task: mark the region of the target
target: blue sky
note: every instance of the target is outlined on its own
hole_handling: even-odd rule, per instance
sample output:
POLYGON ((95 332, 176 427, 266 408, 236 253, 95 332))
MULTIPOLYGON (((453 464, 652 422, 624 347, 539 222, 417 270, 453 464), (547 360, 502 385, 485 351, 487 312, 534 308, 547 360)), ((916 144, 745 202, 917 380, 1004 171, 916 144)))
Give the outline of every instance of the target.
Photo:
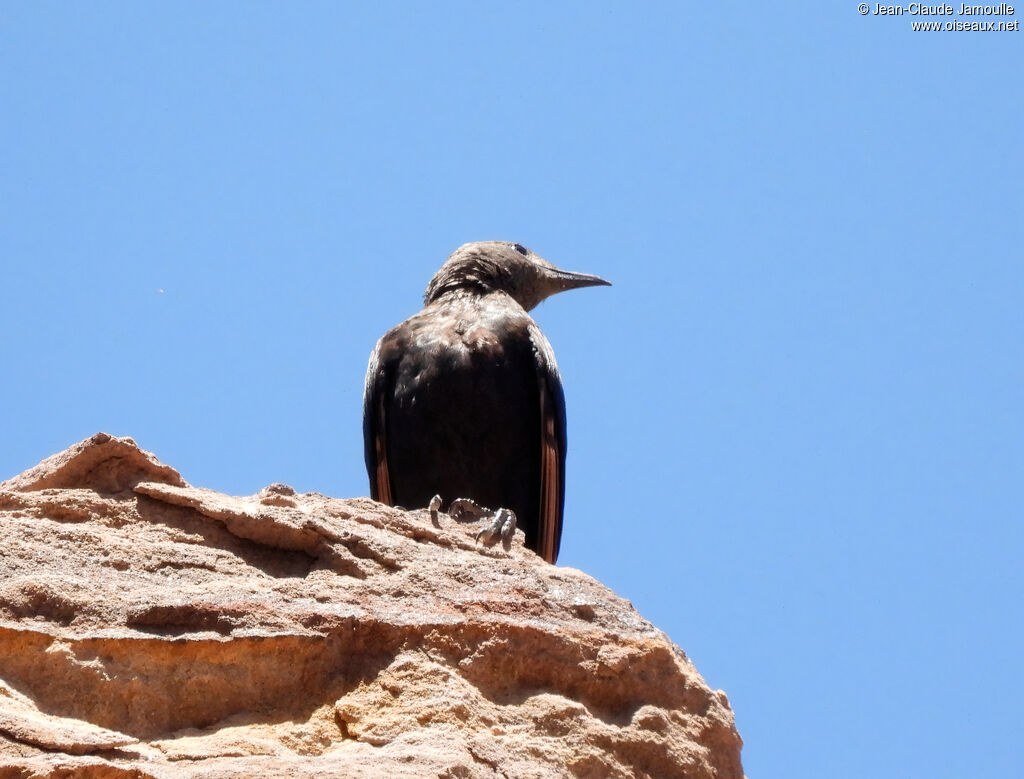
POLYGON ((608 583, 683 647, 710 683, 730 694, 750 777, 1004 777, 1020 771, 1024 473, 1024 217, 1024 33, 912 32, 910 17, 863 16, 847 1, 745 4, 211 3, 3 4, 0 8, 0 342, 6 369, 0 392, 0 479, 99 430, 132 436, 195 484, 246 495, 275 480, 341 497, 367 494, 360 426, 362 380, 369 351, 382 332, 418 309, 425 284, 450 251, 467 240, 519 240, 563 268, 604 275, 615 286, 566 293, 534 312, 560 359, 570 420, 566 520, 560 561, 608 583))

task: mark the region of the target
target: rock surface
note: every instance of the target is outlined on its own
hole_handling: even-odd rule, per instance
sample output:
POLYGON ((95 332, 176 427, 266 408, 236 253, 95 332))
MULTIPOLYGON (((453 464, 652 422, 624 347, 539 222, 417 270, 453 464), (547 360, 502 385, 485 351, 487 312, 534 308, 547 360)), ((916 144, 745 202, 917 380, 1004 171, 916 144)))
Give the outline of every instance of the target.
POLYGON ((623 600, 578 570, 548 565, 522 546, 521 532, 508 549, 477 545, 474 526, 456 523, 445 514, 394 509, 365 499, 339 500, 274 484, 253 497, 232 497, 192 486, 130 440, 100 433, 0 485, 0 521, 5 546, 0 561, 0 776, 35 777, 496 777, 706 777, 741 779, 740 741, 725 693, 709 689, 685 655, 623 600))

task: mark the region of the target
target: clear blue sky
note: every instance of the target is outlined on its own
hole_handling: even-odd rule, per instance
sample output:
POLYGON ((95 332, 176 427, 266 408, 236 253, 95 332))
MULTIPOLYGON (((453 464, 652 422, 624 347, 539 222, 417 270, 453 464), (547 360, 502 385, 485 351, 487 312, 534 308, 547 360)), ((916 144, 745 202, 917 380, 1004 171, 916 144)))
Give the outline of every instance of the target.
POLYGON ((246 495, 275 480, 341 497, 366 495, 360 422, 363 373, 375 339, 419 307, 423 287, 448 253, 466 240, 518 240, 562 267, 606 276, 615 286, 571 292, 546 302, 534 313, 555 348, 566 385, 570 440, 563 564, 580 568, 616 589, 685 649, 711 684, 728 692, 745 742, 744 763, 750 777, 1008 777, 1021 771, 1024 464, 1024 33, 912 32, 911 17, 863 16, 849 0, 826 3, 172 3, 4 3, 0 8, 0 345, 0 479, 99 430, 132 436, 195 484, 246 495))

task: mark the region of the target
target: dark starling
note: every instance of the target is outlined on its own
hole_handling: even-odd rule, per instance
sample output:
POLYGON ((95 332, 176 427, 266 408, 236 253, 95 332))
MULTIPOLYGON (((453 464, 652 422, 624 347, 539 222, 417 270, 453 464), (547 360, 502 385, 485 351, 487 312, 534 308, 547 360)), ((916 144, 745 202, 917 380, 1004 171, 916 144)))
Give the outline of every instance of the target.
POLYGON ((610 284, 595 276, 562 271, 517 243, 489 241, 464 244, 452 254, 426 287, 423 310, 384 334, 370 356, 364 395, 364 448, 372 498, 381 502, 411 508, 427 507, 434 495, 443 495, 446 509, 454 498, 469 498, 485 507, 511 509, 525 532, 527 546, 553 564, 559 551, 563 510, 566 437, 564 397, 557 365, 550 344, 527 312, 552 294, 577 287, 610 284))

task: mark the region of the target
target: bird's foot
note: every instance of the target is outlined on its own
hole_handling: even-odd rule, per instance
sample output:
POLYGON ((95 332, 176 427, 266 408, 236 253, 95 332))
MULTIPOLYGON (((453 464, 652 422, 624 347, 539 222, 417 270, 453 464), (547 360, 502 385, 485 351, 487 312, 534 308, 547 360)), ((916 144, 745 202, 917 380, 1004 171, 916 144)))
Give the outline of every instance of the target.
MULTIPOLYGON (((491 546, 500 539, 505 549, 509 548, 516 528, 517 522, 515 512, 510 509, 502 508, 494 510, 481 506, 471 499, 465 498, 459 498, 452 501, 448 512, 450 517, 460 522, 472 522, 484 519, 491 519, 490 523, 480 530, 476 537, 477 542, 482 540, 485 545, 491 546)), ((431 506, 435 505, 432 500, 431 506)))
POLYGON ((505 549, 509 549, 516 527, 517 519, 513 510, 505 508, 499 508, 494 514, 492 522, 479 531, 476 537, 478 543, 482 539, 484 544, 488 546, 493 545, 500 538, 505 549))
POLYGON ((481 506, 471 499, 465 498, 458 498, 452 501, 448 512, 451 517, 457 521, 462 522, 476 521, 485 517, 493 516, 496 513, 490 509, 481 506))

